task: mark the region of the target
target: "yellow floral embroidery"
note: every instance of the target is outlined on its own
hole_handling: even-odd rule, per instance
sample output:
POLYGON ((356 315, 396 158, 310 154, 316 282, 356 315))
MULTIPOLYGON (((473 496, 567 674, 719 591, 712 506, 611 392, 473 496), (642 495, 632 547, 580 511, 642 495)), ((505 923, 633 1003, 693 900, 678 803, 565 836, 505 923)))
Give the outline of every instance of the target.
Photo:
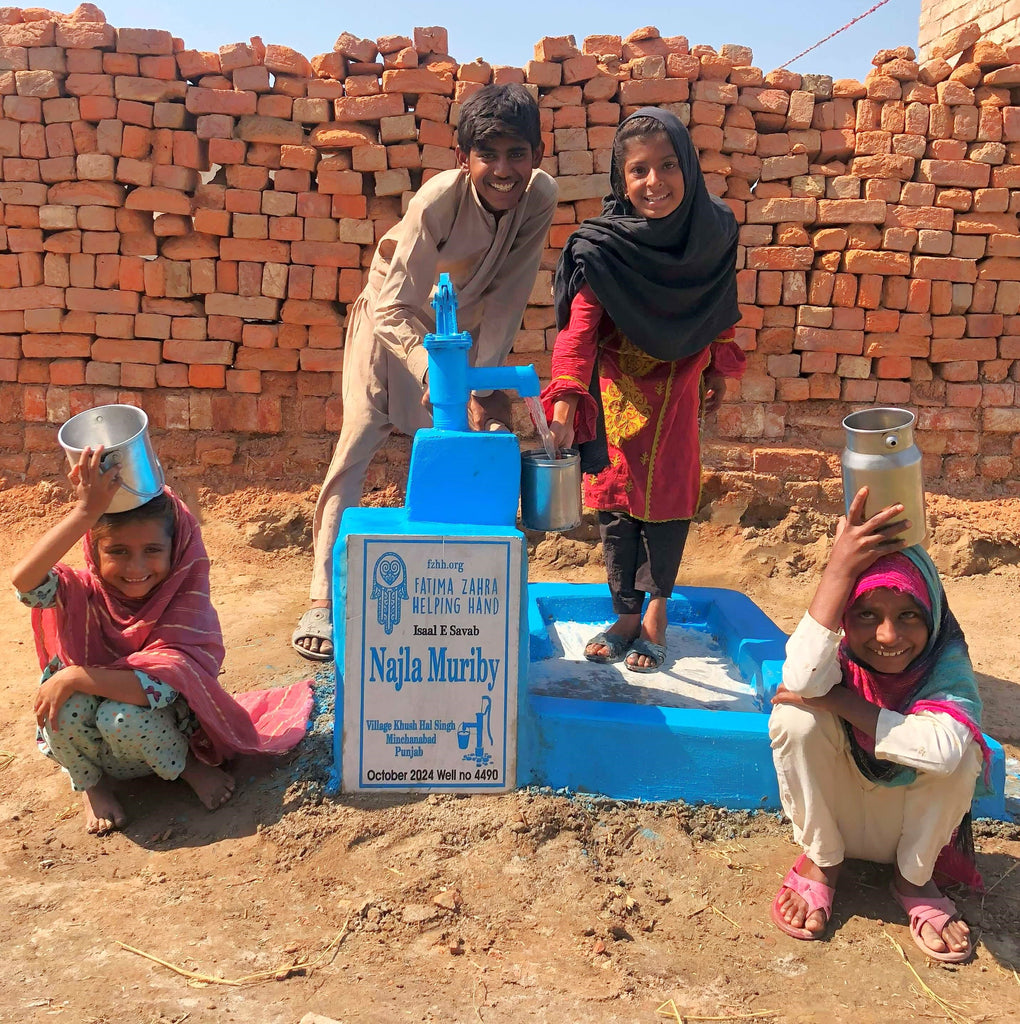
POLYGON ((613 447, 619 448, 621 442, 635 437, 647 423, 651 413, 650 405, 630 378, 623 375, 619 381, 607 381, 604 385, 603 400, 607 442, 613 447))
POLYGON ((621 336, 619 347, 619 359, 622 372, 633 377, 641 377, 646 375, 662 362, 653 357, 632 343, 625 337, 621 336))

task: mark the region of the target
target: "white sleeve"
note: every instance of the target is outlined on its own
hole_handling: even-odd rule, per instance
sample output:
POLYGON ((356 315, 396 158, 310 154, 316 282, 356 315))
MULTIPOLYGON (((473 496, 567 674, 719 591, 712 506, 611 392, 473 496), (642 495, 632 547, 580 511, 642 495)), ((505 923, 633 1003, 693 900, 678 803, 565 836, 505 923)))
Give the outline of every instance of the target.
POLYGON ((879 758, 936 775, 948 775, 955 771, 974 738, 969 728, 948 714, 927 710, 905 715, 882 708, 879 713, 875 739, 875 754, 879 758))
POLYGON ((786 689, 806 698, 822 696, 841 681, 842 675, 837 655, 842 635, 831 631, 817 622, 806 612, 786 644, 786 659, 783 666, 782 681, 786 689))

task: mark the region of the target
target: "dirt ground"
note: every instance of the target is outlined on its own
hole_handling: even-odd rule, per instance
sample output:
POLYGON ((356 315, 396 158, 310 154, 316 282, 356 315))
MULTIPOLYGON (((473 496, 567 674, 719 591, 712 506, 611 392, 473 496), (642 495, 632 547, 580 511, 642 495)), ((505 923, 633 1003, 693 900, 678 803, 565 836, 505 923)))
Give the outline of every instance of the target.
MULTIPOLYGON (((1020 827, 980 825, 977 839, 987 893, 958 897, 980 941, 974 962, 956 969, 928 965, 886 889, 889 869, 854 863, 844 875, 828 940, 804 944, 780 935, 768 920, 769 904, 795 855, 788 828, 773 814, 726 814, 713 808, 625 803, 528 791, 502 796, 323 797, 329 737, 327 673, 319 672, 317 727, 293 756, 277 761, 244 760, 234 765, 240 788, 232 802, 215 814, 204 811, 184 785, 145 780, 121 785, 130 822, 122 832, 100 839, 85 835, 80 805, 62 774, 34 750, 30 710, 37 672, 27 613, 8 596, 0 632, 8 669, 0 677, 0 952, 0 1021, 295 1024, 309 1012, 349 1024, 544 1022, 566 1024, 695 1020, 801 1022, 1017 1021, 1020 1017, 1020 827)), ((289 634, 303 606, 310 564, 307 530, 314 491, 252 488, 223 495, 190 485, 182 493, 200 513, 213 564, 213 593, 228 644, 224 684, 234 692, 307 678, 311 668, 289 649, 289 634)), ((1020 741, 1020 548, 1020 502, 963 503, 933 498, 934 556, 946 575, 948 599, 966 631, 986 702, 985 725, 1015 759, 1020 741)), ((809 598, 827 545, 826 522, 797 509, 779 523, 696 524, 679 582, 732 587, 748 593, 784 630, 791 631, 809 598)), ((1 572, 61 512, 64 492, 46 484, 0 490, 1 572)), ((530 563, 533 579, 599 580, 603 576, 587 530, 540 544, 530 563)))

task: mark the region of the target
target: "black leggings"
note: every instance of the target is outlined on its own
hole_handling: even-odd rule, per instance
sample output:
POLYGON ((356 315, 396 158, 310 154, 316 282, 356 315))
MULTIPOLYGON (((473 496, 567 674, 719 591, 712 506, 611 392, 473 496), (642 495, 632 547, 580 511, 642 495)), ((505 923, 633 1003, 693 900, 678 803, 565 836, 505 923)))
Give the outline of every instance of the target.
POLYGON ((669 597, 675 584, 690 526, 690 519, 680 519, 657 523, 642 521, 622 512, 601 510, 598 514, 608 580, 616 615, 641 614, 646 593, 654 597, 669 597))

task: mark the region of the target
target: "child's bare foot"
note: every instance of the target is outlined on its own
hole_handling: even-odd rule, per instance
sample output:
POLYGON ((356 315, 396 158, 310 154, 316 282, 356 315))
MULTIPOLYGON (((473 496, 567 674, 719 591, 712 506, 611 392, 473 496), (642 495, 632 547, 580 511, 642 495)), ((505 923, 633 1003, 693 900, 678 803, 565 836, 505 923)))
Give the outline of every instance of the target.
POLYGON ((180 777, 190 786, 203 805, 210 811, 218 809, 230 799, 234 792, 235 780, 230 774, 217 767, 200 762, 189 752, 186 765, 180 777))
POLYGON ((96 785, 84 791, 82 795, 86 818, 86 827, 87 833, 101 836, 121 827, 126 823, 127 817, 123 808, 103 778, 96 785))
POLYGON ((608 627, 604 632, 616 642, 617 650, 615 651, 605 643, 594 641, 590 641, 585 648, 584 655, 587 660, 619 657, 622 653, 621 646, 628 646, 638 636, 640 628, 640 615, 620 615, 614 624, 608 627))

